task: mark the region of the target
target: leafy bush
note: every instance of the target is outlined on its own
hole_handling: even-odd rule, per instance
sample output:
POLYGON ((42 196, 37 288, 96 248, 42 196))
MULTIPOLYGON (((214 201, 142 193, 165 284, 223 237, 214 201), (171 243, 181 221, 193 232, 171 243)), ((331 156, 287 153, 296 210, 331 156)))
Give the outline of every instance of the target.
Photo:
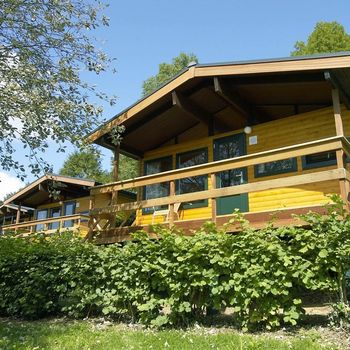
POLYGON ((126 317, 134 321, 157 326, 187 324, 208 315, 210 311, 230 307, 234 309, 234 322, 239 326, 246 329, 259 326, 270 328, 277 327, 283 322, 294 326, 303 314, 302 302, 299 297, 301 290, 337 293, 339 301, 346 304, 344 271, 350 270, 350 216, 342 211, 342 204, 334 198, 335 204, 329 207, 328 215, 324 216, 314 213, 309 213, 301 218, 309 226, 275 228, 271 222, 263 229, 254 231, 238 212, 234 221, 219 230, 213 223, 207 223, 193 236, 186 236, 175 229, 169 230, 156 225, 154 229, 160 239, 152 239, 144 232, 135 233, 134 241, 122 245, 98 246, 83 242, 71 234, 52 237, 34 236, 29 239, 0 237, 0 314, 32 318, 37 318, 49 315, 65 315, 76 317, 104 315, 112 317, 126 317), (231 224, 241 224, 241 233, 229 234, 231 224))

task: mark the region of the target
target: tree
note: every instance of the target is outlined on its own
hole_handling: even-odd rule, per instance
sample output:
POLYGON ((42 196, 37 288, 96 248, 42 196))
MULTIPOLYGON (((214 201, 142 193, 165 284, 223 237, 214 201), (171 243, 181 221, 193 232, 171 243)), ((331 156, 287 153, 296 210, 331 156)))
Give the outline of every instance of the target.
POLYGON ((158 88, 163 84, 172 78, 182 70, 187 67, 189 63, 194 62, 198 62, 197 56, 192 53, 188 54, 181 52, 178 56, 172 59, 172 63, 168 63, 164 62, 159 65, 159 69, 158 73, 154 76, 152 76, 143 82, 142 91, 142 96, 146 96, 158 88))
POLYGON ((313 31, 309 36, 306 42, 302 41, 297 41, 294 46, 295 50, 290 54, 293 56, 308 55, 318 53, 329 53, 334 52, 345 51, 350 50, 350 35, 347 33, 342 25, 335 21, 331 22, 321 22, 323 21, 317 23, 313 31))
POLYGON ((58 151, 64 151, 64 141, 70 141, 77 146, 81 144, 82 136, 95 127, 102 112, 101 106, 89 102, 93 96, 113 104, 115 99, 109 97, 94 86, 87 83, 81 76, 80 72, 84 71, 98 74, 107 69, 111 61, 103 52, 95 48, 97 40, 88 33, 92 30, 108 24, 108 19, 100 13, 105 6, 100 0, 66 0, 62 1, 52 0, 7 0, 1 2, 0 11, 0 156, 0 164, 4 170, 15 170, 20 178, 24 179, 26 169, 16 158, 14 141, 20 141, 26 150, 30 163, 30 171, 37 176, 41 171, 50 172, 50 165, 40 157, 40 153, 45 151, 50 141, 56 143, 58 151))
POLYGON ((138 176, 139 176, 139 162, 136 160, 122 154, 120 155, 119 176, 119 180, 125 180, 134 178, 138 176))
POLYGON ((113 181, 111 172, 102 169, 102 165, 101 154, 95 147, 90 147, 86 149, 81 151, 76 151, 69 155, 67 159, 64 163, 62 167, 59 171, 59 174, 68 176, 95 180, 99 182, 105 183, 113 181))

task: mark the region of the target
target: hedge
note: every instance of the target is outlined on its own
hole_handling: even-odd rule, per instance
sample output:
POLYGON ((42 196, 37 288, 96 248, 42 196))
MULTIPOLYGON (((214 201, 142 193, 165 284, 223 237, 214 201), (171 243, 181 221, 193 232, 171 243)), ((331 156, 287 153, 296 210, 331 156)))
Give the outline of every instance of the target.
POLYGON ((347 303, 346 296, 344 271, 350 270, 350 215, 343 212, 341 203, 334 197, 336 203, 328 207, 328 215, 322 216, 313 212, 301 217, 309 226, 275 228, 272 221, 263 229, 254 231, 238 212, 235 219, 241 226, 241 232, 234 234, 227 233, 232 222, 220 229, 208 222, 192 236, 185 236, 176 229, 154 228, 160 239, 152 239, 144 232, 136 232, 134 240, 122 245, 99 246, 84 242, 72 234, 57 235, 49 237, 38 235, 25 239, 6 236, 0 237, 0 315, 35 319, 43 317, 65 315, 78 318, 101 315, 116 318, 127 318, 133 321, 155 326, 188 324, 205 316, 212 310, 220 310, 224 307, 231 307, 234 311, 232 322, 244 329, 263 326, 269 329, 284 324, 296 325, 304 313, 300 296, 301 290, 337 293, 340 301, 347 303))

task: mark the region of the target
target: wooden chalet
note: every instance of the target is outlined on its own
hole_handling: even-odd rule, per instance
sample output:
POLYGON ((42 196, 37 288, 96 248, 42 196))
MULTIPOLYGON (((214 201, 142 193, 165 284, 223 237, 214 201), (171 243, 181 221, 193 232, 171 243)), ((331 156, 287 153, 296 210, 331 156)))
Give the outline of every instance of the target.
POLYGON ((208 220, 221 224, 229 220, 234 210, 238 209, 258 228, 274 216, 276 225, 295 223, 292 214, 304 213, 310 210, 320 211, 329 200, 327 194, 338 193, 348 205, 350 175, 347 169, 346 155, 350 153, 350 145, 347 139, 350 133, 350 52, 334 54, 305 57, 211 64, 192 64, 166 84, 117 115, 88 136, 88 140, 114 151, 115 183, 91 187, 90 210, 91 219, 90 234, 100 233, 98 241, 104 243, 120 241, 129 238, 131 232, 141 228, 151 232, 153 223, 178 226, 188 232, 199 227, 208 220), (119 152, 140 160, 140 176, 126 181, 117 181, 119 152), (136 211, 136 219, 131 227, 115 227, 115 214, 123 212, 127 213, 136 211), (137 200, 122 204, 118 204, 120 190, 137 190, 137 200), (125 125, 125 130, 121 144, 116 147, 110 132, 118 125, 125 125), (109 195, 112 205, 101 207, 99 197, 109 195))
MULTIPOLYGON (((98 184, 92 180, 81 179, 58 175, 45 175, 27 186, 6 200, 0 209, 0 216, 2 217, 1 230, 3 233, 10 232, 23 235, 27 235, 36 232, 54 233, 69 230, 79 231, 84 236, 88 233, 90 188, 98 184)), ((122 191, 120 200, 128 201, 132 200, 135 196, 122 191)), ((105 206, 110 203, 105 202, 106 197, 101 196, 97 205, 105 206)))

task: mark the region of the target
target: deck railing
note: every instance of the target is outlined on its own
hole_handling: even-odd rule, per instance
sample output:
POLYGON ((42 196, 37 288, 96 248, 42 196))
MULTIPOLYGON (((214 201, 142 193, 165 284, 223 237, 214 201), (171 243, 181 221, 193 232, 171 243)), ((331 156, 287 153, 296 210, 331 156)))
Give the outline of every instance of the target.
POLYGON ((51 218, 22 222, 14 224, 3 225, 2 230, 4 233, 9 232, 14 232, 24 234, 29 234, 35 232, 60 231, 63 229, 68 229, 80 227, 82 220, 86 220, 88 222, 90 216, 86 214, 73 214, 75 215, 70 215, 51 218), (65 223, 71 221, 71 223, 65 227, 65 223), (58 224, 56 228, 52 228, 54 224, 58 224))
MULTIPOLYGON (((174 221, 174 204, 208 199, 212 199, 212 220, 216 221, 216 198, 284 187, 303 185, 331 180, 339 180, 341 196, 346 200, 349 189, 350 174, 346 169, 345 155, 350 156, 350 142, 344 137, 337 136, 328 138, 247 155, 203 164, 140 177, 124 181, 120 181, 91 188, 90 213, 92 222, 90 229, 96 229, 99 220, 112 218, 115 213, 163 205, 169 205, 169 224, 172 225, 174 221), (276 179, 270 179, 221 188, 216 188, 216 174, 220 172, 270 162, 322 152, 336 152, 337 164, 335 168, 330 170, 317 171, 310 173, 287 176, 276 179), (124 190, 162 183, 170 182, 170 191, 169 196, 120 204, 116 204, 119 190, 124 190), (175 180, 201 175, 207 175, 211 180, 211 189, 192 193, 180 194, 175 194, 175 180), (111 206, 100 208, 95 208, 94 203, 96 195, 111 193, 111 206)), ((103 228, 112 227, 107 224, 103 228)))

